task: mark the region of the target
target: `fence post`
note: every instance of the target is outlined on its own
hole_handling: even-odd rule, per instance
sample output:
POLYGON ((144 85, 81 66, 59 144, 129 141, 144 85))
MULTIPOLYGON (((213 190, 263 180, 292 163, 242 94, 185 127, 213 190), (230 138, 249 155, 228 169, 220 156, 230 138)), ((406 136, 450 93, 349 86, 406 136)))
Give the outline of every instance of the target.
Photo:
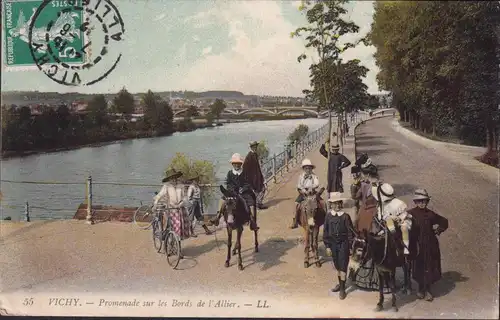
POLYGON ((26 202, 25 205, 25 220, 26 222, 30 222, 29 208, 29 204, 27 200, 26 202))
POLYGON ((299 162, 298 157, 299 157, 298 153, 299 149, 298 151, 298 145, 299 143, 297 139, 295 142, 294 140, 294 152, 296 164, 298 165, 299 162))
POLYGON ((285 159, 285 167, 287 172, 289 172, 289 168, 288 164, 289 160, 288 145, 286 145, 285 148, 285 155, 284 153, 285 159))
POLYGON ((87 192, 87 200, 86 198, 87 204, 87 210, 86 223, 89 224, 94 224, 92 213, 92 178, 90 175, 87 179, 87 186, 86 184, 87 192))
POLYGON ((274 153, 272 160, 272 172, 274 183, 278 182, 277 181, 276 170, 276 156, 274 153))

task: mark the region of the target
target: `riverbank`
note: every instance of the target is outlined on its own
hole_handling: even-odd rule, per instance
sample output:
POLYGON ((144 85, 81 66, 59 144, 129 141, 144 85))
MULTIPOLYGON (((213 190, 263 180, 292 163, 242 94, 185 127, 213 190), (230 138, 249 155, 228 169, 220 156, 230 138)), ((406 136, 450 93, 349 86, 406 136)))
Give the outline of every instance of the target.
POLYGON ((75 150, 83 148, 90 148, 110 145, 121 141, 159 137, 163 137, 170 136, 177 132, 191 132, 200 129, 208 129, 220 126, 230 123, 240 123, 262 121, 290 120, 303 119, 308 118, 304 116, 274 116, 261 115, 248 117, 242 116, 233 116, 221 119, 218 123, 208 124, 204 118, 194 118, 188 125, 181 120, 174 123, 175 127, 174 131, 163 134, 152 134, 148 131, 136 132, 138 131, 126 132, 120 137, 115 136, 111 137, 102 136, 99 141, 90 143, 78 144, 61 147, 37 149, 33 150, 19 151, 2 150, 0 159, 5 160, 13 158, 20 158, 38 154, 43 154, 52 153, 75 150))

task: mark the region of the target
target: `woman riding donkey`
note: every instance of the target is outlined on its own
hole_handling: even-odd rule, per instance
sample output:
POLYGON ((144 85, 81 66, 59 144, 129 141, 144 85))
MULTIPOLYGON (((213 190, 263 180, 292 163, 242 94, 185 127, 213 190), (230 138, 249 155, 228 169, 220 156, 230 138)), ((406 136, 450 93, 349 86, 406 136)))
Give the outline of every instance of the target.
POLYGON ((418 289, 417 298, 432 302, 433 298, 429 287, 441 278, 441 257, 438 236, 448 228, 448 220, 431 210, 427 208, 429 202, 431 198, 425 189, 417 189, 414 194, 413 200, 416 206, 415 208, 409 210, 408 213, 412 215, 414 223, 414 232, 417 236, 419 249, 418 254, 413 262, 413 278, 418 284, 418 289))
MULTIPOLYGON (((227 191, 235 195, 243 205, 245 209, 250 216, 250 228, 253 232, 259 229, 256 222, 256 218, 257 214, 256 209, 256 203, 255 194, 245 177, 242 170, 243 159, 239 153, 236 153, 232 155, 230 162, 233 168, 227 172, 226 183, 227 191)), ((213 225, 218 226, 220 218, 223 214, 225 207, 225 200, 221 199, 219 203, 219 209, 215 218, 211 219, 210 221, 213 225)))

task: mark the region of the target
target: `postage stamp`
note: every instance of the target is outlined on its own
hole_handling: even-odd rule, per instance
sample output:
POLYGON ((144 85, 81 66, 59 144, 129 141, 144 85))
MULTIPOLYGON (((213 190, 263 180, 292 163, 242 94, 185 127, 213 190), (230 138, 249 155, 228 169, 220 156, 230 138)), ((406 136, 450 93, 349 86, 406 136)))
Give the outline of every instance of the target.
MULTIPOLYGON (((35 15, 37 10, 42 4, 44 0, 7 0, 2 2, 2 31, 4 47, 4 56, 3 63, 7 71, 12 71, 32 69, 38 69, 29 49, 29 40, 30 26, 34 21, 35 15)), ((76 37, 69 39, 67 46, 57 54, 57 58, 64 63, 71 65, 82 65, 90 55, 86 52, 79 55, 72 53, 78 49, 83 47, 87 44, 88 37, 85 32, 78 30, 74 30, 73 33, 76 37)), ((50 17, 55 17, 61 9, 69 8, 71 1, 51 1, 49 6, 44 10, 47 18, 39 18, 33 25, 33 32, 39 42, 45 42, 45 32, 44 25, 46 25, 50 17)), ((75 11, 70 15, 64 16, 58 21, 63 22, 62 18, 69 21, 76 26, 80 26, 84 20, 84 11, 75 11)), ((56 62, 55 58, 51 58, 50 62, 56 62)))

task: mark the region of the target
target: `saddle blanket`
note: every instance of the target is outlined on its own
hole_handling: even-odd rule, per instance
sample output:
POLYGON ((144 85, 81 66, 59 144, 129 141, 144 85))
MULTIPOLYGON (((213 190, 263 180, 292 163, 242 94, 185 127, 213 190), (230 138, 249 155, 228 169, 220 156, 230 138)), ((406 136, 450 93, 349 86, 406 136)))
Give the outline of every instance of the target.
POLYGON ((182 240, 190 237, 190 220, 188 214, 186 214, 184 209, 170 209, 170 213, 172 224, 172 231, 178 234, 181 239, 182 240))

